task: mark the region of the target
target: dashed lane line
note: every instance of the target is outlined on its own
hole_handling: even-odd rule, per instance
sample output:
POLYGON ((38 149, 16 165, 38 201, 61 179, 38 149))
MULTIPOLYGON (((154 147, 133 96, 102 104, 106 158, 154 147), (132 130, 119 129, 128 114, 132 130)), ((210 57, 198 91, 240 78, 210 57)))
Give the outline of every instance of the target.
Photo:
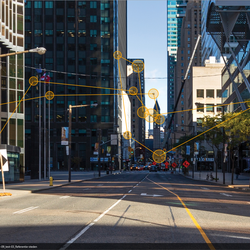
MULTIPOLYGON (((107 213, 113 208, 128 195, 125 195, 121 198, 115 203, 105 211, 91 223, 89 224, 84 228, 76 235, 72 238, 66 243, 65 243, 63 247, 58 250, 64 250, 66 249, 73 243, 81 236, 90 228, 97 222, 107 213)), ((127 192, 129 193, 133 190, 131 188, 131 190, 127 192)), ((132 187, 134 188, 137 186, 132 187)), ((144 180, 146 177, 143 179, 144 180)))
POLYGON ((222 195, 230 197, 233 196, 225 193, 224 193, 219 193, 222 195))
POLYGON ((13 214, 19 214, 30 211, 34 209, 38 208, 38 206, 36 207, 32 207, 34 206, 30 207, 14 212, 13 214))

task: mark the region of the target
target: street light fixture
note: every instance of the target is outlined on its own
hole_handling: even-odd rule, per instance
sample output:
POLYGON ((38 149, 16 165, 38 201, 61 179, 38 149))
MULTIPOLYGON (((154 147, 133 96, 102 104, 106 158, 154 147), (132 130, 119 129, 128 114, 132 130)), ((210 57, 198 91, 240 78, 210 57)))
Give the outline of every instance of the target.
POLYGON ((77 105, 69 105, 69 110, 68 108, 69 114, 69 140, 68 144, 69 148, 68 155, 69 153, 68 162, 68 171, 69 175, 68 177, 68 181, 71 182, 71 135, 72 119, 72 108, 77 108, 90 106, 92 107, 96 107, 99 105, 96 103, 92 103, 94 104, 77 105))
POLYGON ((45 54, 46 53, 46 49, 43 47, 39 47, 32 49, 23 51, 19 51, 5 54, 0 55, 0 58, 8 56, 10 56, 19 54, 30 53, 28 52, 33 53, 37 53, 41 55, 45 54))

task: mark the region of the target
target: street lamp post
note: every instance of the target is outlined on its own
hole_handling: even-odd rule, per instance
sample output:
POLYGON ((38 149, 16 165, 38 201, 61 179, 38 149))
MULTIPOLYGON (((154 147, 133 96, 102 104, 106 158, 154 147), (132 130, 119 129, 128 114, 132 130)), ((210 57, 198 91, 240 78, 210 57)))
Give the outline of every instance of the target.
POLYGON ((19 51, 5 54, 0 55, 0 58, 4 57, 9 56, 20 54, 29 53, 37 53, 41 55, 45 54, 46 53, 46 49, 42 47, 36 47, 38 48, 23 51, 19 51))
POLYGON ((68 163, 68 182, 71 182, 71 133, 72 127, 71 129, 72 125, 72 108, 77 108, 90 106, 95 107, 99 104, 95 103, 94 104, 78 105, 69 105, 69 110, 68 108, 69 114, 69 140, 68 145, 69 149, 68 154, 69 152, 68 163))

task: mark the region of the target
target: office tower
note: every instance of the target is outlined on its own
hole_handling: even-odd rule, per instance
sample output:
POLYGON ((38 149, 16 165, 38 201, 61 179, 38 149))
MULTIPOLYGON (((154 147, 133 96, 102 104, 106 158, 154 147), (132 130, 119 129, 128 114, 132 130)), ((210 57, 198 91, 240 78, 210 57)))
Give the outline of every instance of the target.
MULTIPOLYGON (((128 59, 127 66, 127 90, 128 90, 132 87, 136 87, 138 91, 138 95, 129 95, 129 97, 131 104, 131 129, 132 137, 136 140, 133 144, 133 139, 132 141, 132 145, 134 149, 141 146, 142 145, 140 144, 145 145, 145 119, 139 116, 138 115, 138 109, 141 107, 146 106, 145 99, 145 88, 144 75, 144 71, 143 69, 140 73, 134 71, 132 65, 133 62, 143 62, 144 64, 144 59, 128 59), (140 142, 141 144, 137 143, 140 142)), ((143 146, 140 152, 144 154, 145 150, 143 146)), ((139 155, 139 150, 138 150, 136 151, 135 152, 135 156, 139 155)))
MULTIPOLYGON (((99 1, 26 1, 25 29, 26 39, 25 46, 27 50, 32 47, 43 46, 48 50, 42 58, 31 54, 26 55, 26 87, 29 77, 37 74, 35 70, 40 64, 44 72, 50 75, 51 83, 46 85, 46 91, 50 90, 54 92, 55 96, 50 102, 50 116, 48 120, 48 106, 46 114, 46 123, 50 122, 50 144, 49 148, 51 155, 49 162, 44 162, 54 170, 68 170, 66 146, 61 145, 61 127, 68 127, 68 111, 69 105, 90 105, 96 102, 99 106, 93 107, 73 108, 72 113, 72 150, 71 155, 72 169, 97 169, 97 157, 94 153, 95 146, 99 141, 99 133, 101 129, 101 141, 105 142, 109 140, 112 133, 121 133, 121 116, 117 94, 121 84, 119 78, 118 60, 114 59, 112 54, 116 51, 120 51, 123 57, 127 58, 127 40, 126 35, 127 1, 114 1, 103 0, 99 1)), ((26 165, 34 170, 34 178, 38 176, 38 146, 34 144, 34 138, 38 138, 39 116, 39 106, 44 107, 44 98, 40 98, 43 103, 39 104, 39 98, 30 101, 26 108, 26 131, 27 151, 30 156, 32 148, 34 157, 30 158, 26 157, 26 165)), ((126 63, 120 59, 120 65, 121 79, 126 79, 126 63)), ((108 144, 102 146, 104 152, 101 162, 103 168, 107 167, 108 160, 105 154, 108 144)), ((38 97, 39 93, 39 86, 28 92, 30 98, 38 97)), ((48 146, 48 132, 43 134, 43 139, 48 146)), ((116 145, 112 147, 112 154, 117 154, 116 145)), ((44 83, 40 85, 43 91, 44 83)), ((42 110, 42 119, 44 119, 44 114, 42 110)), ((41 132, 47 132, 46 128, 41 132)), ((47 106, 50 101, 46 101, 47 106)))
MULTIPOLYGON (((168 103, 167 107, 168 113, 173 112, 174 108, 174 103, 175 99, 174 99, 176 87, 175 86, 175 68, 176 64, 178 47, 181 45, 181 32, 182 20, 185 15, 186 7, 188 1, 184 0, 175 0, 171 1, 167 1, 167 70, 168 78, 167 82, 168 96, 168 103)), ((169 114, 165 124, 165 128, 168 127, 168 124, 172 115, 173 114, 169 114)), ((173 129, 173 126, 170 127, 173 129)))
POLYGON ((227 104, 232 103, 226 107, 226 111, 233 112, 241 110, 247 110, 247 105, 243 102, 250 99, 249 68, 249 46, 250 48, 249 39, 249 28, 242 28, 245 27, 249 27, 249 18, 247 13, 250 9, 250 5, 249 1, 241 1, 237 2, 231 1, 217 1, 210 2, 207 20, 207 30, 213 39, 222 55, 227 54, 227 59, 224 57, 226 64, 222 71, 222 87, 223 95, 222 99, 223 103, 227 104))
MULTIPOLYGON (((199 36, 201 31, 200 24, 201 13, 200 0, 195 0, 193 1, 189 1, 186 8, 186 14, 183 19, 181 37, 181 45, 178 50, 177 58, 176 73, 176 80, 175 103, 177 100, 177 98, 181 88, 182 82, 186 73, 188 65, 191 59, 192 54, 197 41, 198 36, 199 36)), ((183 135, 182 131, 186 131, 188 135, 189 134, 194 133, 193 129, 192 108, 192 66, 200 66, 201 64, 200 41, 196 50, 192 63, 186 79, 184 87, 181 91, 181 95, 177 107, 178 111, 190 110, 183 112, 179 112, 175 114, 175 129, 178 127, 175 138, 177 139, 183 135)))
MULTIPOLYGON (((24 54, 19 54, 1 58, 0 64, 1 68, 0 70, 1 86, 1 110, 0 114, 1 118, 1 132, 0 136, 1 140, 1 149, 6 149, 8 154, 9 166, 9 171, 5 173, 5 177, 6 181, 19 181, 20 170, 19 165, 24 166, 25 141, 24 132, 24 111, 25 103, 21 102, 17 108, 18 103, 23 97, 25 92, 24 85, 24 54)), ((1 27, 0 32, 0 54, 7 54, 13 52, 17 52, 24 51, 24 5, 23 1, 1 1, 0 8, 0 23, 1 27)))
POLYGON ((177 49, 180 45, 180 35, 182 23, 182 19, 185 15, 185 11, 188 0, 172 0, 171 1, 167 1, 167 46, 170 57, 171 56, 177 57, 177 49))
POLYGON ((210 4, 211 1, 203 0, 201 0, 201 57, 201 62, 204 67, 205 63, 205 60, 209 58, 209 56, 215 56, 218 61, 221 55, 219 50, 214 41, 207 31, 206 27, 207 19, 208 12, 210 4))

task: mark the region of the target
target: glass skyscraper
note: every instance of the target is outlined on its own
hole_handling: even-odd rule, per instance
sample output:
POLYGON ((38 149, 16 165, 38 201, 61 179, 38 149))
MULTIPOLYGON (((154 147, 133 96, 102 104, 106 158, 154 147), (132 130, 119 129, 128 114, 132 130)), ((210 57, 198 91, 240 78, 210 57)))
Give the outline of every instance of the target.
POLYGON ((212 35, 209 35, 206 29, 206 24, 207 20, 208 10, 209 7, 211 2, 215 2, 213 0, 209 1, 205 0, 201 0, 201 58, 201 62, 204 67, 205 63, 205 60, 209 58, 209 56, 214 56, 218 59, 217 60, 220 58, 221 54, 219 49, 216 45, 214 41, 211 36, 212 35))
MULTIPOLYGON (((119 50, 125 59, 127 55, 127 19, 127 2, 103 0, 99 1, 52 1, 26 1, 25 30, 26 39, 25 44, 26 49, 42 46, 48 50, 43 57, 32 54, 26 54, 26 89, 29 77, 37 74, 35 69, 40 65, 44 72, 50 75, 51 79, 50 90, 54 92, 55 98, 50 101, 50 145, 45 148, 51 152, 49 161, 45 164, 50 166, 52 170, 68 170, 67 162, 66 147, 61 144, 61 127, 68 127, 68 105, 89 104, 98 103, 97 107, 74 108, 72 112, 72 169, 95 169, 97 164, 97 157, 94 153, 96 144, 99 140, 98 131, 102 131, 102 142, 108 141, 111 133, 117 132, 119 112, 116 90, 120 86, 116 59, 113 58, 113 53, 119 50)), ((31 169, 33 178, 37 177, 38 171, 38 140, 33 139, 38 137, 39 115, 39 83, 37 88, 33 88, 27 93, 30 98, 38 98, 26 103, 26 152, 34 157, 26 157, 26 166, 31 169)), ((105 155, 108 143, 101 147, 104 151, 101 160, 102 167, 106 168, 108 164, 108 159, 105 155)), ((121 79, 126 79, 126 61, 121 62, 121 79)), ((42 111, 46 103, 47 108, 46 121, 48 125, 48 109, 49 101, 42 98, 42 111)), ((42 128, 47 133, 43 134, 44 143, 48 144, 48 128, 42 128)), ((48 83, 45 90, 48 91, 48 83)), ((44 118, 43 110, 41 118, 44 118)), ((44 84, 42 82, 42 92, 44 84)))

